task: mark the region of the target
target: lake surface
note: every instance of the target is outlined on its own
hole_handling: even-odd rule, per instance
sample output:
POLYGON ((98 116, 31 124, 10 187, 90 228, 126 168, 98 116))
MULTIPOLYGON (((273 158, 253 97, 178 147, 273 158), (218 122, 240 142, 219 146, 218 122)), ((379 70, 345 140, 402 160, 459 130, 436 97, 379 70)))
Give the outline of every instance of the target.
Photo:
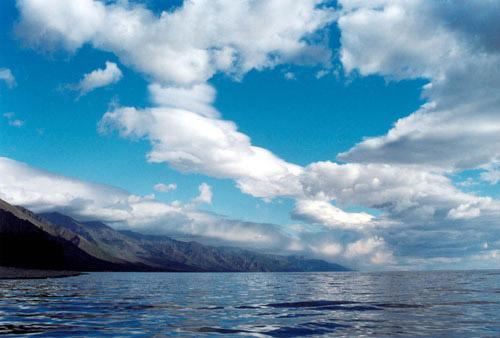
POLYGON ((500 271, 478 271, 442 272, 328 273, 93 273, 76 277, 44 280, 0 280, 0 333, 13 335, 30 333, 45 336, 164 336, 203 336, 207 335, 292 337, 301 336, 372 336, 493 337, 500 337, 500 271))

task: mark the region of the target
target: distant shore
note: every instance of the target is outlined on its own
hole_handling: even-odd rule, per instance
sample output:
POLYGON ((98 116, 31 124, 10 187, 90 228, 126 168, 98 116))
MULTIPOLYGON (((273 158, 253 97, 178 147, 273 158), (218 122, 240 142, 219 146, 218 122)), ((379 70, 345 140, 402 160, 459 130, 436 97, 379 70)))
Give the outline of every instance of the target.
POLYGON ((22 269, 18 268, 6 267, 0 266, 0 279, 37 279, 56 278, 60 278, 73 276, 77 276, 81 274, 81 272, 71 271, 64 271, 44 270, 22 269))

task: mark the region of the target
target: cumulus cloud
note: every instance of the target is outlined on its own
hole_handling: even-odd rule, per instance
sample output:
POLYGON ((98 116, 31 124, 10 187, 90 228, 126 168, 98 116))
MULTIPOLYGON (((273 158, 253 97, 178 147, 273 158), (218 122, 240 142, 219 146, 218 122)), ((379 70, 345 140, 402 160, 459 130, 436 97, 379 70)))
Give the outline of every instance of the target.
POLYGON ((448 212, 447 217, 451 219, 468 219, 475 218, 479 216, 480 216, 481 210, 477 206, 469 204, 462 204, 455 208, 452 209, 448 212))
POLYGON ((159 192, 167 192, 172 191, 177 189, 177 184, 173 183, 166 184, 164 183, 158 183, 154 185, 153 189, 159 192))
POLYGON ((427 102, 419 110, 407 117, 400 119, 386 135, 366 139, 347 152, 339 155, 339 159, 351 162, 413 164, 419 164, 433 170, 444 172, 490 167, 500 160, 500 102, 497 93, 500 88, 500 47, 494 30, 498 27, 498 3, 487 1, 473 4, 465 3, 458 5, 449 2, 405 1, 361 1, 340 1, 343 8, 338 23, 341 30, 341 59, 346 71, 357 71, 363 75, 379 74, 391 79, 423 78, 429 80, 422 90, 427 102))
POLYGON ((55 46, 60 45, 72 51, 88 42, 96 48, 114 52, 122 62, 135 68, 162 83, 187 86, 204 82, 218 72, 239 76, 253 69, 269 68, 283 62, 329 62, 330 51, 325 47, 307 42, 308 37, 335 19, 333 11, 325 6, 319 6, 325 1, 317 0, 295 1, 291 0, 253 1, 247 0, 239 2, 228 0, 206 1, 185 1, 182 6, 171 12, 164 12, 157 16, 141 5, 123 2, 109 3, 91 0, 77 0, 70 3, 64 0, 18 0, 18 7, 22 16, 16 32, 33 45, 55 46))
MULTIPOLYGON (((451 210, 466 204, 486 213, 497 213, 500 209, 499 202, 488 197, 483 197, 461 191, 454 186, 450 179, 442 175, 423 170, 419 167, 401 166, 382 164, 339 164, 331 162, 317 162, 308 166, 301 177, 301 181, 305 191, 309 196, 336 201, 340 205, 359 205, 383 211, 392 219, 412 223, 423 221, 435 221, 444 219, 448 213, 455 214, 451 210)), ((469 217, 480 216, 470 212, 469 217)))
POLYGON ((353 228, 358 230, 364 226, 369 226, 374 217, 367 213, 349 213, 342 210, 325 201, 317 200, 298 200, 292 214, 295 219, 302 220, 308 223, 315 224, 320 224, 330 228, 343 228, 348 229, 353 228))
POLYGON ((296 176, 301 171, 300 167, 286 162, 276 156, 269 151, 252 145, 249 137, 237 130, 237 126, 232 122, 199 114, 185 110, 162 107, 139 110, 131 107, 120 107, 105 114, 100 125, 101 130, 118 129, 123 137, 148 138, 152 145, 152 149, 148 156, 148 161, 156 163, 168 162, 172 167, 184 172, 202 173, 213 177, 234 179, 243 191, 258 197, 272 197, 282 195, 294 195, 299 188, 296 176))
POLYGON ((384 240, 379 237, 370 237, 368 238, 364 238, 352 243, 348 244, 346 250, 346 256, 350 258, 354 258, 355 257, 359 259, 361 257, 369 259, 371 263, 378 265, 383 264, 388 264, 393 262, 394 260, 392 251, 386 249, 386 245, 384 240))
POLYGON ((10 69, 6 68, 0 68, 0 80, 4 81, 10 89, 16 86, 16 82, 15 78, 10 69))
POLYGON ((211 186, 205 183, 202 183, 199 187, 199 195, 193 200, 195 203, 210 204, 212 203, 212 198, 213 196, 211 186))
POLYGON ((155 83, 148 86, 153 103, 159 106, 171 108, 177 108, 187 110, 202 115, 210 117, 218 117, 219 113, 213 106, 216 94, 216 90, 211 86, 207 84, 199 84, 188 87, 181 87, 163 86, 157 83, 155 83))
POLYGON ((117 82, 121 79, 123 75, 121 71, 115 63, 107 61, 104 69, 96 69, 89 73, 85 74, 83 78, 76 87, 80 92, 80 96, 83 96, 97 88, 104 87, 117 82))

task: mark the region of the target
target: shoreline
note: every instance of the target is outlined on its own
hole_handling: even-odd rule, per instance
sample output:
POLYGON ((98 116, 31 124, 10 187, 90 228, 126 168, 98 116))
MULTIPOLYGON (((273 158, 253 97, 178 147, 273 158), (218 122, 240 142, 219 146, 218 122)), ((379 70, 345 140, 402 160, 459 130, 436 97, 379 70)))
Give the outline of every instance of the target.
POLYGON ((77 276, 82 274, 82 272, 74 271, 66 271, 46 270, 26 269, 20 268, 8 267, 0 266, 0 280, 21 279, 36 279, 59 278, 63 278, 68 277, 77 276))

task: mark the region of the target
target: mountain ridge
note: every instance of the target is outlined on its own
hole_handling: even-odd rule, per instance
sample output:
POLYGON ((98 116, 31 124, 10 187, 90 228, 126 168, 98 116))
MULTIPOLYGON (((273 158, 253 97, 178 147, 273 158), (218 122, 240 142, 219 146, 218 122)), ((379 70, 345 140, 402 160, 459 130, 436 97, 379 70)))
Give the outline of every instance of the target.
POLYGON ((38 268, 69 269, 85 271, 168 271, 191 272, 224 272, 319 271, 348 271, 349 269, 341 265, 316 259, 310 259, 299 256, 287 256, 261 253, 241 248, 208 246, 194 241, 184 242, 165 236, 147 235, 130 231, 118 231, 100 221, 82 222, 58 212, 36 214, 25 208, 13 206, 0 199, 0 265, 16 266, 26 268, 38 268), (44 259, 53 259, 52 264, 44 259), (36 251, 43 249, 42 253, 36 251))

